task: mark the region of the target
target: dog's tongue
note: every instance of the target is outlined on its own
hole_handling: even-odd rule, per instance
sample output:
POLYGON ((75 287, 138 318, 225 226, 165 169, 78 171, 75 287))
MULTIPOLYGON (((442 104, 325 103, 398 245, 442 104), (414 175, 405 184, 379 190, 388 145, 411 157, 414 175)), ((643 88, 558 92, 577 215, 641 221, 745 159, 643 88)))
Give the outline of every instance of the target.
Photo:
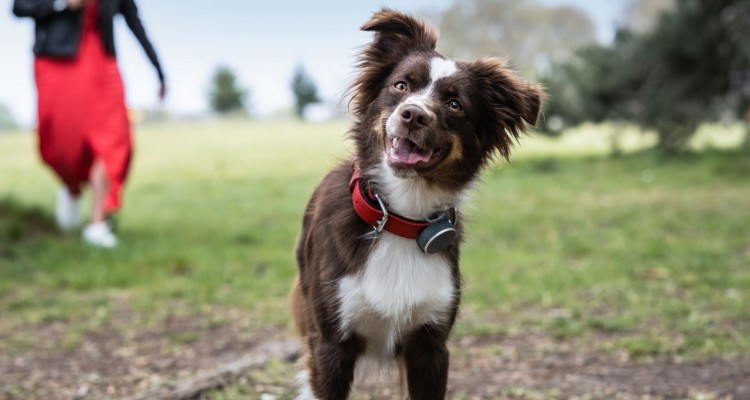
POLYGON ((400 138, 393 146, 393 151, 390 157, 395 161, 402 164, 413 165, 421 161, 424 162, 428 162, 432 155, 432 150, 427 150, 420 148, 413 142, 405 138, 400 138))

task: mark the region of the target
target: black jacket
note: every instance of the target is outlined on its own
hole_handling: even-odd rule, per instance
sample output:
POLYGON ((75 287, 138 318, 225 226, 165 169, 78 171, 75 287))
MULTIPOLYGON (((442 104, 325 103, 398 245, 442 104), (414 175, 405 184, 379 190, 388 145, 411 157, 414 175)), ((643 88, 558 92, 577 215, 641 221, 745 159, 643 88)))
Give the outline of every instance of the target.
MULTIPOLYGON (((78 50, 83 22, 83 9, 56 11, 54 7, 54 0, 14 0, 13 13, 20 17, 32 17, 35 21, 35 35, 34 54, 38 56, 60 57, 66 58, 75 56, 78 50)), ((156 53, 146 35, 145 30, 138 15, 138 11, 134 0, 99 0, 99 28, 103 45, 107 53, 114 56, 115 52, 113 22, 115 16, 118 12, 123 15, 128 26, 142 46, 151 62, 156 69, 160 80, 164 82, 164 75, 156 53)))

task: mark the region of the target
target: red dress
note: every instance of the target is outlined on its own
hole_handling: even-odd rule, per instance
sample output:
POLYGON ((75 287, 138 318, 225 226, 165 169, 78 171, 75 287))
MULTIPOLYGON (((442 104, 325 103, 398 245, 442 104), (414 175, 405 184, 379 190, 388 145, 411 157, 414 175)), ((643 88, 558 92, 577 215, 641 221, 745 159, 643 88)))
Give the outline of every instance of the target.
POLYGON ((36 57, 34 64, 38 96, 38 128, 40 153, 43 161, 53 169, 73 195, 79 194, 83 185, 88 182, 91 168, 95 160, 101 160, 111 185, 105 201, 105 212, 119 210, 123 185, 128 173, 132 152, 131 132, 125 104, 123 84, 115 58, 106 53, 98 30, 98 1, 88 1, 84 14, 81 40, 77 55, 73 58, 36 57))

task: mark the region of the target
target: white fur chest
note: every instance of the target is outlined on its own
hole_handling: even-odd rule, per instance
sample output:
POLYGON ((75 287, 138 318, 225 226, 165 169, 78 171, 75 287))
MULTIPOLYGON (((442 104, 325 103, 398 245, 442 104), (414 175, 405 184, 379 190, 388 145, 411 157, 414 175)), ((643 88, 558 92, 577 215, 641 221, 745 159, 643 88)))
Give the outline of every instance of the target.
POLYGON ((339 283, 339 297, 341 305, 339 311, 340 324, 342 331, 349 335, 355 332, 367 340, 367 355, 385 362, 393 356, 396 344, 407 334, 427 322, 439 321, 447 316, 456 293, 449 261, 442 254, 428 255, 420 251, 414 240, 401 238, 384 231, 376 242, 363 270, 360 274, 343 278, 339 283))

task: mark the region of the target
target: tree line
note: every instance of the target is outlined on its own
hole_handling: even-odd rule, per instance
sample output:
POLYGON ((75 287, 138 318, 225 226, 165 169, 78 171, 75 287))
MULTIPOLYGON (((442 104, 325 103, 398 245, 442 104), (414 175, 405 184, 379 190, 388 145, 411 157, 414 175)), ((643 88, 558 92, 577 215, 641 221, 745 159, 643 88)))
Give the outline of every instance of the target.
MULTIPOLYGON (((237 76, 232 69, 227 66, 218 66, 212 78, 209 93, 209 103, 213 111, 220 115, 235 114, 245 114, 249 111, 247 101, 249 93, 249 89, 242 87, 238 82, 237 76)), ((302 65, 298 65, 295 70, 290 87, 295 97, 294 108, 295 115, 299 118, 303 118, 305 108, 311 104, 320 102, 316 84, 302 65)))
POLYGON ((659 148, 669 152, 682 151, 701 123, 708 121, 729 120, 743 120, 750 124, 750 6, 748 0, 675 0, 673 6, 661 13, 653 27, 645 32, 628 28, 619 28, 612 45, 590 45, 577 50, 571 59, 554 65, 543 79, 550 94, 546 109, 547 118, 542 127, 548 133, 556 133, 562 128, 588 121, 608 121, 634 123, 657 133, 659 148))
POLYGON ((582 10, 567 6, 547 6, 532 0, 457 0, 439 20, 443 50, 447 55, 468 58, 490 55, 509 55, 509 64, 526 75, 544 82, 548 93, 540 128, 542 132, 553 135, 584 122, 632 123, 657 133, 659 148, 670 152, 683 150, 701 122, 722 120, 743 120, 750 125, 750 0, 631 0, 611 44, 597 44, 594 25, 582 10))
MULTIPOLYGON (((506 55, 511 66, 530 78, 540 80, 546 87, 548 95, 539 129, 552 136, 584 122, 632 123, 657 133, 659 148, 670 152, 682 150, 702 122, 721 120, 743 120, 750 125, 750 0, 631 0, 612 42, 608 44, 597 44, 595 25, 583 10, 570 6, 548 6, 533 0, 455 0, 452 6, 437 17, 441 38, 439 51, 452 58, 473 59, 491 55, 506 55)), ((240 87, 232 69, 219 66, 212 80, 210 95, 211 109, 220 114, 247 111, 248 90, 240 87)), ((302 66, 297 66, 291 83, 295 114, 301 118, 307 106, 320 101, 315 83, 302 66)))
MULTIPOLYGON (((540 132, 552 135, 585 122, 609 122, 635 124, 657 133, 659 148, 669 151, 678 151, 684 148, 700 124, 707 121, 745 121, 750 145, 750 6, 750 0, 631 0, 611 43, 597 43, 595 25, 583 10, 569 6, 547 6, 535 0, 454 0, 452 6, 434 18, 441 33, 438 51, 452 58, 471 59, 494 55, 507 56, 509 64, 528 78, 539 80, 545 85, 548 94, 539 128, 540 132)), ((247 113, 250 90, 240 84, 234 71, 226 66, 219 66, 212 77, 208 97, 210 108, 218 114, 247 113)), ((302 65, 298 65, 290 83, 296 116, 303 117, 305 108, 321 100, 315 83, 302 65)), ((13 125, 12 118, 7 109, 0 107, 0 125, 13 125)))

